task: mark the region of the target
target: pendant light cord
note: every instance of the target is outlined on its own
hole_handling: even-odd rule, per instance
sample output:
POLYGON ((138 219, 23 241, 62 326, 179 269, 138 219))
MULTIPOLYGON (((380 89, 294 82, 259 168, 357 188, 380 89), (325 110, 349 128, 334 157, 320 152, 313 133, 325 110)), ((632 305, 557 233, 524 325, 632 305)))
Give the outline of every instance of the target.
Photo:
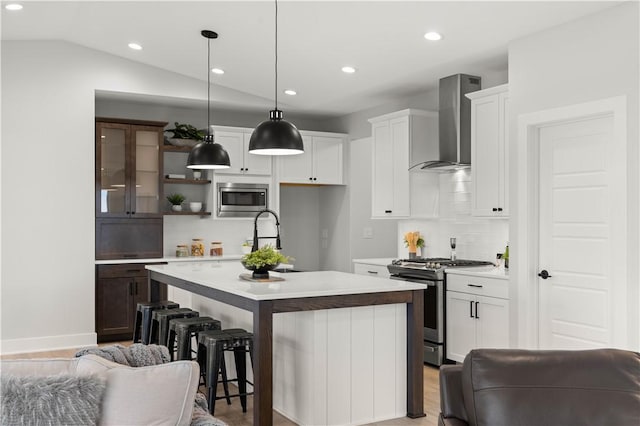
POLYGON ((208 42, 208 47, 207 70, 207 77, 208 89, 207 94, 208 92, 207 113, 207 135, 211 135, 210 116, 210 72, 211 74, 210 65, 210 43, 211 39, 209 37, 208 42))
POLYGON ((277 0, 275 0, 275 110, 277 110, 278 98, 278 4, 277 0))

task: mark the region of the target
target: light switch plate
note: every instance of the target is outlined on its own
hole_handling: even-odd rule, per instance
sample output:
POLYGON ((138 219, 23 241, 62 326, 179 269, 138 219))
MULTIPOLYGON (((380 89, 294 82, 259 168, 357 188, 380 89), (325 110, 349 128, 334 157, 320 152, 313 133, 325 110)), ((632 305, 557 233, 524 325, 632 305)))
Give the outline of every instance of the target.
POLYGON ((373 228, 371 227, 367 227, 363 228, 363 238, 368 239, 372 239, 373 237, 373 228))

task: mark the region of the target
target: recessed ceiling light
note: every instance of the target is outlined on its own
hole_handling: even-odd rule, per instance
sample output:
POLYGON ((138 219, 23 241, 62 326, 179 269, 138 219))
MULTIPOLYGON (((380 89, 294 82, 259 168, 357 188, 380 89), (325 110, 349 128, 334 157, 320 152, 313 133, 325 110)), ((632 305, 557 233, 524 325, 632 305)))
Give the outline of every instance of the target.
POLYGON ((341 68, 344 73, 355 73, 356 71, 356 69, 354 67, 350 66, 345 66, 341 68))
POLYGON ((134 50, 142 50, 142 46, 140 44, 134 43, 133 42, 128 44, 128 47, 134 50))
POLYGON ((284 90, 284 93, 288 95, 293 96, 297 94, 297 92, 296 91, 291 89, 286 89, 288 90, 284 90))
POLYGON ((425 39, 432 41, 437 41, 442 39, 442 35, 436 32, 427 32, 424 36, 425 39))
POLYGON ((24 7, 20 4, 16 3, 10 3, 5 6, 6 9, 12 11, 22 10, 23 8, 24 7))
POLYGON ((221 75, 225 73, 225 71, 219 68, 212 68, 211 71, 212 72, 215 74, 221 75))

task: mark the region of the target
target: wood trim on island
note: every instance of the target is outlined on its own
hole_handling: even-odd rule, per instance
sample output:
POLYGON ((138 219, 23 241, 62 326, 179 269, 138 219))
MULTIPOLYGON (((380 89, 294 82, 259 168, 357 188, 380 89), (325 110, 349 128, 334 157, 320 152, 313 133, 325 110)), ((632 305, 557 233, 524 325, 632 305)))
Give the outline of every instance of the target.
POLYGON ((148 270, 149 293, 152 301, 159 300, 159 289, 161 284, 167 284, 253 313, 254 355, 255 365, 253 365, 254 383, 253 411, 254 425, 271 426, 273 422, 273 313, 292 312, 403 303, 407 305, 406 319, 407 323, 406 339, 407 349, 407 417, 416 418, 425 416, 424 408, 422 336, 424 317, 424 290, 404 290, 373 293, 291 298, 267 300, 256 300, 219 289, 199 284, 156 271, 148 270))

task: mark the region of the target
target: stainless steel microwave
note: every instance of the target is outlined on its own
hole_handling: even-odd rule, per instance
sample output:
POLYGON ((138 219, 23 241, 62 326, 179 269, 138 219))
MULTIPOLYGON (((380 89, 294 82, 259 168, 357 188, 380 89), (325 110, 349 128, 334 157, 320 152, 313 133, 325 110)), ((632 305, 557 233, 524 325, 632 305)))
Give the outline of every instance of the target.
POLYGON ((223 183, 217 183, 217 196, 217 213, 218 217, 253 217, 260 211, 268 208, 268 194, 269 188, 268 184, 223 183))

